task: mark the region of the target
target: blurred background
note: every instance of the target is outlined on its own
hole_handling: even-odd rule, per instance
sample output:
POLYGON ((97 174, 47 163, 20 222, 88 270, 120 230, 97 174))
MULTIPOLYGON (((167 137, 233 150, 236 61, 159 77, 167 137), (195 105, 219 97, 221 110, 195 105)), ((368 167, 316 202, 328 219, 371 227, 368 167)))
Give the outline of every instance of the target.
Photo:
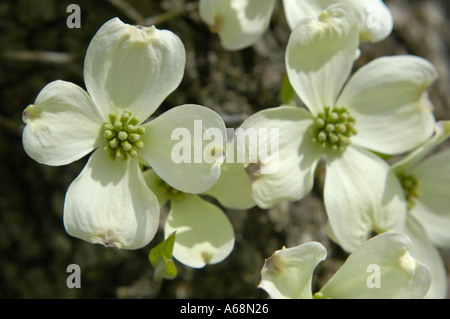
MULTIPOLYGON (((46 84, 57 79, 73 82, 84 88, 83 63, 85 52, 93 35, 107 20, 116 17, 129 24, 155 25, 158 29, 170 29, 181 38, 187 50, 187 63, 184 78, 179 88, 164 101, 158 112, 186 103, 208 106, 222 115, 228 127, 236 127, 249 115, 259 110, 281 104, 281 85, 285 75, 284 52, 290 32, 285 19, 281 1, 277 3, 268 32, 251 48, 228 53, 221 47, 218 39, 199 18, 197 0, 97 0, 1 0, 0 5, 0 298, 267 298, 267 293, 257 288, 264 259, 283 246, 290 247, 314 240, 327 246, 329 256, 317 269, 313 284, 315 292, 337 270, 347 256, 340 248, 329 241, 325 228, 326 218, 321 198, 322 191, 320 178, 311 194, 296 203, 283 203, 268 211, 255 208, 245 211, 225 210, 235 228, 236 242, 234 250, 224 262, 198 270, 189 268, 177 262, 178 274, 177 279, 158 282, 153 281, 153 269, 148 260, 148 252, 163 238, 162 229, 147 247, 134 251, 123 251, 90 244, 67 235, 62 224, 62 214, 65 191, 84 166, 87 157, 67 166, 53 167, 38 164, 24 153, 21 141, 23 126, 21 116, 24 108, 33 103, 37 95, 46 84), (81 271, 81 288, 68 289, 66 267, 71 264, 79 264, 81 271), (67 28, 66 21, 70 14, 66 8, 71 4, 78 4, 81 10, 81 28, 67 28)), ((400 0, 385 0, 394 15, 395 25, 392 35, 381 43, 362 45, 362 55, 355 65, 355 69, 379 56, 406 54, 419 55, 431 61, 438 68, 439 78, 430 91, 437 120, 450 119, 450 70, 449 59, 450 39, 449 2, 445 0, 414 1, 400 0)), ((450 250, 441 250, 444 259, 450 267, 450 250)), ((168 211, 165 206, 162 210, 162 223, 168 211)), ((450 147, 447 142, 441 148, 450 147)))

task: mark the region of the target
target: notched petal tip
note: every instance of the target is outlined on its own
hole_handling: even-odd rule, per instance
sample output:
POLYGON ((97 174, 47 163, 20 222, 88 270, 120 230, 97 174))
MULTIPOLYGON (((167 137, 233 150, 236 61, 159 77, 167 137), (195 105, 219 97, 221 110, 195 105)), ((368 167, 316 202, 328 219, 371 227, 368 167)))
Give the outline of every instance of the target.
POLYGON ((129 37, 130 41, 137 43, 146 44, 154 39, 155 33, 158 29, 154 26, 147 27, 143 26, 138 26, 126 24, 127 29, 129 34, 129 37))
POLYGON ((223 28, 225 17, 222 13, 216 13, 214 17, 214 24, 208 25, 209 28, 212 33, 220 33, 223 28))
POLYGON ((22 119, 25 124, 29 124, 33 120, 40 117, 41 112, 41 108, 39 106, 31 104, 23 111, 22 115, 22 119))
POLYGON ((420 265, 419 262, 410 255, 409 251, 405 251, 404 254, 399 257, 398 264, 399 267, 412 278, 414 278, 416 273, 416 268, 420 265))
POLYGON ((428 85, 425 86, 419 89, 419 94, 420 98, 418 99, 419 101, 419 105, 422 110, 430 112, 434 112, 434 110, 435 108, 430 99, 429 96, 428 92, 426 90, 428 89, 428 85))
POLYGON ((124 248, 125 246, 121 237, 118 233, 111 229, 107 229, 94 235, 90 240, 91 243, 104 245, 106 247, 111 247, 119 249, 124 248))
POLYGON ((261 273, 262 274, 278 275, 282 273, 284 269, 284 264, 285 264, 281 256, 276 251, 272 256, 266 259, 262 270, 261 273))
POLYGON ((201 252, 200 254, 203 259, 204 264, 206 265, 211 264, 211 261, 214 256, 214 254, 210 252, 206 251, 201 252))

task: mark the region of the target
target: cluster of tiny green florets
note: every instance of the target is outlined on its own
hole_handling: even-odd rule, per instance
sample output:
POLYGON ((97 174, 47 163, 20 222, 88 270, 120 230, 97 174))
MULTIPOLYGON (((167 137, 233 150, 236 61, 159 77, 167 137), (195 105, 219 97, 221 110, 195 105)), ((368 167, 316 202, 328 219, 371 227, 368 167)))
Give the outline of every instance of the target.
POLYGON ((344 107, 335 107, 332 109, 329 107, 325 107, 323 112, 320 113, 316 118, 311 128, 312 128, 313 141, 320 145, 321 147, 336 150, 342 150, 350 144, 350 137, 356 134, 357 132, 355 128, 355 119, 350 114, 348 110, 344 107))
POLYGON ((399 177, 407 202, 408 208, 410 210, 414 207, 416 198, 418 198, 420 194, 419 187, 419 183, 415 177, 408 175, 403 175, 399 177))
POLYGON ((144 144, 141 139, 142 135, 146 132, 143 127, 135 127, 140 122, 135 117, 131 117, 131 113, 125 110, 119 118, 115 113, 109 115, 110 122, 105 124, 104 129, 104 133, 103 135, 106 141, 105 149, 109 154, 112 159, 117 159, 126 160, 130 156, 137 156, 137 150, 142 148, 144 144))

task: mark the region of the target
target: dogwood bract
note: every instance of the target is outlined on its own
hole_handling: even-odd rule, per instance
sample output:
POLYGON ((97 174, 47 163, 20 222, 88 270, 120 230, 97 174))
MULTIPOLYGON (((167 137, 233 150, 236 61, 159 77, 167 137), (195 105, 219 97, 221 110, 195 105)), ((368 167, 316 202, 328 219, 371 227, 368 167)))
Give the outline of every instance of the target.
MULTIPOLYGON (((362 67, 349 79, 359 38, 355 19, 349 14, 348 7, 342 4, 336 4, 323 11, 318 19, 309 17, 299 22, 290 37, 286 53, 286 64, 288 76, 293 88, 306 107, 284 106, 263 110, 249 117, 241 126, 246 130, 250 127, 279 128, 279 155, 278 170, 275 174, 257 175, 253 180, 253 198, 259 207, 268 208, 282 201, 293 201, 301 199, 313 186, 315 169, 322 158, 326 157, 326 170, 324 192, 324 200, 331 227, 343 248, 350 252, 367 240, 372 231, 383 232, 401 229, 406 221, 406 212, 403 197, 390 195, 401 191, 401 186, 385 161, 368 150, 386 154, 400 154, 413 149, 428 139, 433 133, 435 120, 426 90, 438 76, 434 66, 424 59, 412 56, 400 56, 379 58, 362 67)), ((244 152, 251 153, 250 145, 244 152)), ((270 161, 259 165, 271 165, 270 161)))
MULTIPOLYGON (((223 48, 230 50, 239 50, 253 45, 268 28, 277 0, 200 0, 199 12, 201 17, 209 26, 211 30, 219 35, 223 48)), ((345 3, 352 7, 356 18, 357 18, 361 41, 368 42, 378 42, 384 39, 391 33, 393 26, 393 19, 389 8, 380 0, 368 0, 364 1, 356 0, 283 0, 284 11, 289 27, 293 30, 298 21, 308 16, 316 17, 332 3, 345 3)))
POLYGON ((156 196, 146 186, 139 164, 138 157, 144 158, 169 185, 186 192, 199 193, 207 190, 218 180, 221 166, 216 163, 177 164, 172 161, 170 155, 175 141, 171 141, 171 133, 176 126, 192 129, 194 119, 201 118, 205 127, 215 127, 225 132, 225 125, 218 114, 205 107, 194 105, 185 105, 173 108, 151 121, 144 122, 180 83, 184 73, 185 61, 185 51, 181 40, 172 32, 151 27, 131 26, 115 18, 102 25, 87 48, 84 66, 84 78, 87 92, 75 84, 59 80, 50 83, 40 92, 34 104, 27 107, 23 113, 23 120, 26 124, 23 134, 23 146, 28 155, 40 163, 50 165, 63 165, 73 162, 94 151, 82 172, 71 184, 66 194, 64 209, 64 227, 69 234, 90 242, 127 249, 136 249, 144 246, 153 238, 159 223, 159 207, 156 196))
MULTIPOLYGON (((207 265, 219 263, 225 259, 233 251, 235 240, 234 229, 226 214, 217 206, 198 195, 185 193, 172 188, 162 180, 158 176, 151 168, 144 172, 144 177, 147 184, 157 197, 161 207, 170 201, 170 211, 164 226, 165 239, 176 232, 173 255, 178 261, 193 268, 201 268, 207 265)), ((221 168, 221 175, 215 186, 201 195, 207 195, 216 199, 225 207, 232 209, 245 210, 255 205, 251 197, 251 187, 250 182, 242 164, 238 163, 224 163, 221 168)))
POLYGON ((430 283, 430 273, 428 268, 413 258, 408 252, 411 243, 407 236, 399 233, 384 233, 370 239, 352 253, 338 270, 320 290, 313 294, 311 285, 313 273, 318 264, 326 258, 327 252, 325 247, 316 241, 291 248, 286 248, 276 251, 265 263, 261 273, 261 280, 259 287, 263 289, 274 299, 417 299, 423 298, 429 289, 430 283))

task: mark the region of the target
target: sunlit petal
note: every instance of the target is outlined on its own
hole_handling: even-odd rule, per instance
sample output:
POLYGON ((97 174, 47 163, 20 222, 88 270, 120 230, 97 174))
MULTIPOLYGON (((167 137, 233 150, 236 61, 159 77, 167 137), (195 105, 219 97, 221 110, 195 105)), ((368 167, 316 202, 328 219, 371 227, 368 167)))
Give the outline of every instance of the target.
POLYGON ((169 110, 143 126, 146 132, 142 139, 144 146, 140 153, 148 162, 155 171, 166 183, 183 192, 192 193, 202 193, 210 189, 217 181, 220 175, 220 167, 225 156, 226 130, 225 125, 221 117, 215 112, 208 108, 197 105, 182 105, 169 110))
POLYGON ((351 252, 364 243, 373 231, 384 232, 402 229, 406 219, 406 207, 401 186, 396 176, 391 172, 387 163, 372 153, 350 145, 342 154, 328 154, 325 179, 324 200, 328 216, 334 235, 344 249, 351 252))
POLYGON ((218 263, 225 259, 231 252, 234 246, 234 230, 229 220, 223 211, 216 206, 202 199, 197 195, 185 194, 185 195, 171 201, 171 209, 164 229, 166 238, 176 231, 176 234, 173 255, 177 260, 186 265, 195 268, 201 268, 209 264, 213 264, 218 263))
POLYGON ((64 226, 69 235, 94 243, 125 249, 137 249, 146 245, 153 239, 159 224, 159 207, 157 199, 146 185, 136 158, 132 158, 127 161, 111 160, 106 152, 98 149, 91 157, 82 172, 72 183, 67 192, 64 205, 64 226))
POLYGON ((26 125, 23 134, 23 146, 28 155, 38 162, 47 165, 65 165, 81 158, 93 150, 98 144, 98 140, 104 120, 94 103, 83 89, 72 83, 58 80, 50 83, 40 92, 34 104, 27 107, 23 113, 23 120, 26 125))
POLYGON ((298 95, 315 116, 326 107, 333 107, 340 92, 352 69, 355 53, 359 45, 358 34, 358 29, 355 21, 347 6, 338 4, 331 6, 321 13, 319 18, 306 18, 297 24, 290 37, 286 52, 286 66, 290 82, 298 95))
POLYGON ((92 39, 87 51, 84 66, 84 74, 86 86, 90 95, 107 117, 109 113, 117 112, 119 115, 125 110, 130 112, 142 122, 148 118, 168 95, 179 86, 184 73, 185 61, 185 49, 180 39, 173 32, 166 30, 160 30, 153 27, 143 27, 126 24, 117 18, 113 18, 104 24, 92 39))

